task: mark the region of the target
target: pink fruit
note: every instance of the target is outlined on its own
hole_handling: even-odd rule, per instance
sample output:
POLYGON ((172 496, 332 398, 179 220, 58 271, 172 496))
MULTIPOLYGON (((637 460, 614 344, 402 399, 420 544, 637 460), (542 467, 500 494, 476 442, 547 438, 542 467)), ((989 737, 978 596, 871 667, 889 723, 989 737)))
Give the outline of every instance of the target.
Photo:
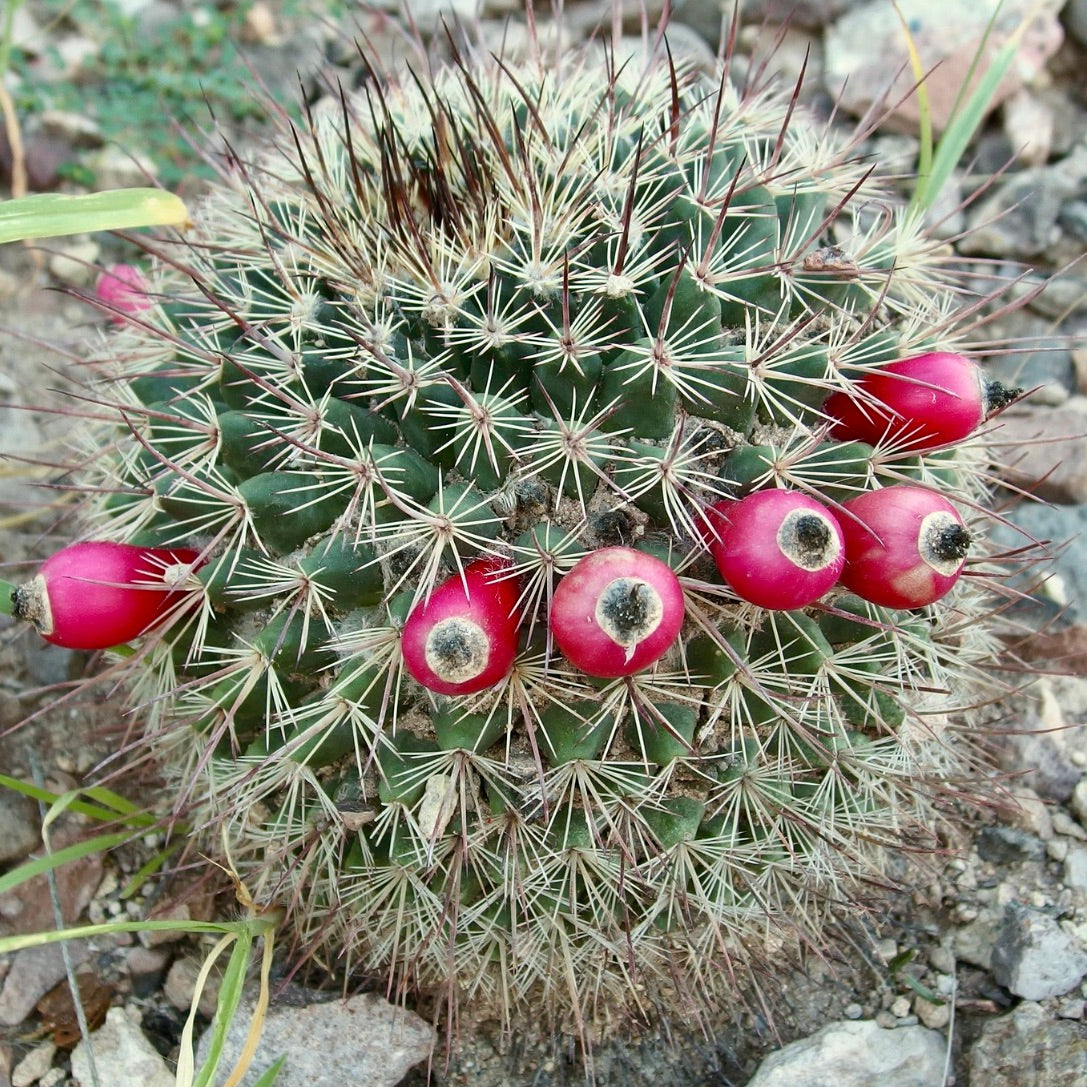
POLYGON ((150 307, 152 303, 148 295, 148 284, 143 274, 137 267, 127 264, 114 264, 106 267, 96 280, 95 291, 98 298, 116 311, 109 319, 118 324, 124 323, 124 315, 137 313, 150 307))
POLYGON ((520 617, 518 606, 519 589, 516 581, 508 576, 509 564, 499 559, 479 559, 435 587, 427 599, 414 606, 404 626, 401 643, 404 665, 415 680, 430 690, 447 695, 461 695, 479 692, 501 681, 509 673, 516 655, 520 617))
POLYGON ((183 587, 197 560, 198 552, 186 548, 163 549, 100 541, 89 541, 70 545, 48 558, 32 581, 14 591, 14 616, 34 623, 45 641, 72 649, 94 650, 117 646, 136 638, 183 605, 191 590, 183 587))
POLYGON ((563 578, 553 594, 549 623, 556 645, 573 666, 594 677, 610 678, 631 675, 657 662, 675 641, 683 624, 685 604, 678 578, 666 563, 648 554, 630 548, 616 546, 597 550, 579 560, 563 578))
POLYGON ((898 608, 915 608, 930 604, 945 595, 958 579, 964 564, 971 536, 954 506, 939 494, 921 487, 900 485, 864 493, 846 502, 840 520, 846 547, 846 562, 840 579, 843 586, 862 598, 881 605, 898 608))
POLYGON ((791 610, 805 606, 825 594, 838 579, 846 555, 838 521, 825 506, 800 492, 783 489, 757 491, 740 500, 715 503, 708 512, 717 537, 709 546, 721 575, 741 599, 772 610, 791 610))
POLYGON ((964 356, 946 352, 932 352, 885 365, 856 379, 854 393, 836 392, 828 398, 822 410, 831 422, 830 436, 845 441, 860 440, 874 445, 883 442, 916 452, 958 442, 968 437, 988 416, 1008 405, 1022 390, 1009 390, 997 381, 987 381, 978 365, 964 356))

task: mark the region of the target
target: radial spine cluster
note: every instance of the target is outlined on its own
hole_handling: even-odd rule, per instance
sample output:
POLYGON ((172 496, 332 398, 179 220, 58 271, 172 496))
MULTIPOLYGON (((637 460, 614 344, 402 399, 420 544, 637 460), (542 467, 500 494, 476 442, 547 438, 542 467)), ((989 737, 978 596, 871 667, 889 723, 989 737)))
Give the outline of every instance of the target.
POLYGON ((871 168, 801 111, 788 89, 733 86, 726 66, 709 77, 660 53, 619 58, 610 48, 497 59, 461 45, 452 60, 329 99, 223 178, 180 239, 160 242, 144 306, 107 334, 88 371, 96 403, 84 538, 196 552, 186 607, 124 667, 173 794, 213 851, 224 827, 233 862, 256 897, 283 905, 301 947, 321 948, 342 964, 510 1017, 527 1005, 583 1027, 601 1009, 648 1007, 660 990, 723 993, 783 935, 817 941, 827 912, 880 872, 883 847, 924 845, 932 798, 951 788, 959 768, 946 719, 970 699, 975 665, 988 653, 986 592, 954 570, 941 599, 908 611, 872 603, 838 583, 850 499, 906 484, 957 505, 978 561, 986 555, 977 454, 970 443, 917 445, 908 424, 851 438, 848 418, 896 417, 874 373, 893 362, 957 350, 955 282, 915 217, 897 209, 871 168), (796 567, 775 523, 746 558, 721 543, 721 519, 746 539, 738 499, 776 490, 821 531, 796 567), (788 581, 794 565, 805 580, 800 596, 778 585, 764 607, 734 590, 743 580, 788 581), (721 550, 744 577, 724 577, 714 555, 721 550), (848 403, 838 422, 823 407, 848 403))

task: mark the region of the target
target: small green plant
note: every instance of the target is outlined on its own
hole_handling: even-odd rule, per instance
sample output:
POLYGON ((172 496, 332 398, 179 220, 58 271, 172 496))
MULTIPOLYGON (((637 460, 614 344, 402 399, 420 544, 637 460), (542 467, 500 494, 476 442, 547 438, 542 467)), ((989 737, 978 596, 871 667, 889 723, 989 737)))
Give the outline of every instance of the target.
MULTIPOLYGON (((237 41, 249 4, 188 6, 147 32, 142 11, 129 14, 110 0, 56 0, 54 18, 72 20, 97 44, 97 51, 84 63, 79 83, 42 77, 16 49, 11 51, 10 68, 18 79, 12 91, 16 112, 25 118, 51 108, 73 112, 96 121, 105 142, 130 147, 133 133, 139 133, 139 147, 156 165, 159 180, 168 188, 197 176, 212 175, 201 155, 182 134, 197 128, 210 109, 225 125, 260 120, 266 108, 248 78, 244 54, 237 41)), ((84 169, 80 180, 93 186, 97 180, 84 169)))
MULTIPOLYGON (((244 885, 235 880, 239 903, 247 912, 240 920, 218 922, 137 920, 75 926, 61 930, 0 938, 0 955, 68 940, 114 934, 163 932, 220 937, 206 957, 196 983, 190 1011, 182 1033, 176 1073, 176 1087, 211 1087, 220 1068, 226 1034, 238 1010, 257 944, 263 946, 259 961, 260 988, 247 1043, 223 1087, 237 1087, 251 1063, 269 1000, 275 934, 280 918, 279 911, 257 908, 244 885), (194 1033, 200 999, 210 975, 222 955, 229 950, 231 956, 223 969, 207 1060, 196 1069, 194 1033)), ((0 786, 48 806, 42 833, 46 848, 43 855, 0 876, 0 893, 13 892, 33 878, 49 875, 64 864, 136 841, 157 824, 157 818, 113 791, 100 786, 58 794, 5 775, 0 775, 0 786), (55 851, 49 848, 49 827, 67 812, 112 828, 55 851)), ((176 853, 180 839, 175 837, 172 844, 161 849, 129 879, 121 897, 129 897, 176 853)), ((283 1058, 262 1074, 257 1087, 271 1087, 283 1058)), ((229 848, 223 854, 229 861, 229 848)))

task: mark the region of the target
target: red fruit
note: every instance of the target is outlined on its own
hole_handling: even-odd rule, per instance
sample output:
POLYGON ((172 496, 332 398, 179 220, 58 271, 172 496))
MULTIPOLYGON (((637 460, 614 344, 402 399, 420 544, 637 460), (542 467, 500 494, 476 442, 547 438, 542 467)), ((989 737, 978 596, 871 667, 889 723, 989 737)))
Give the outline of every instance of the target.
POLYGON ((846 545, 846 562, 840 579, 843 586, 864 599, 887 607, 914 608, 930 604, 945 595, 960 577, 971 536, 954 506, 939 494, 921 487, 898 485, 864 493, 844 503, 840 521, 846 545))
POLYGON ((889 443, 904 449, 922 451, 961 441, 969 436, 989 415, 1001 409, 1017 397, 1021 390, 1009 390, 998 382, 986 380, 978 364, 961 355, 945 352, 933 352, 891 363, 866 373, 855 381, 856 393, 836 392, 828 398, 822 410, 831 422, 830 436, 844 441, 859 440, 872 444, 889 443))
POLYGON ((757 491, 740 500, 715 503, 708 510, 717 535, 710 548, 721 576, 742 599, 768 609, 791 610, 803 607, 824 595, 838 579, 846 555, 839 523, 826 507, 801 492, 782 489, 757 491))
POLYGON ((32 581, 14 591, 14 616, 34 623, 42 637, 50 643, 74 649, 95 650, 120 645, 138 637, 185 602, 192 590, 183 586, 198 557, 198 552, 186 548, 163 549, 100 541, 89 541, 70 545, 49 558, 32 581))
POLYGON ((563 578, 553 594, 549 622, 556 645, 573 666, 594 677, 613 678, 633 674, 654 664, 675 642, 683 623, 685 605, 679 579, 666 563, 648 554, 629 548, 616 546, 597 550, 579 560, 563 578))
POLYGON ((149 308, 152 304, 148 294, 148 286, 142 272, 134 266, 126 264, 114 264, 105 268, 96 281, 95 292, 99 299, 118 312, 112 314, 110 319, 116 323, 124 323, 124 314, 134 314, 149 308))
POLYGON ((435 692, 448 695, 474 694, 499 682, 509 673, 516 655, 520 617, 518 606, 519 590, 516 581, 508 576, 509 564, 499 559, 479 559, 435 587, 427 599, 413 607, 402 632, 401 648, 405 667, 417 682, 435 692))

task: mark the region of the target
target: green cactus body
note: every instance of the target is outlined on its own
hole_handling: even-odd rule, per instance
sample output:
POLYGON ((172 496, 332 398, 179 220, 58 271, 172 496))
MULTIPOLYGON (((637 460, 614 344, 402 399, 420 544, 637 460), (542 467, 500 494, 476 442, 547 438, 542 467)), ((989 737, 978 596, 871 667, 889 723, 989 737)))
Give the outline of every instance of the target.
MULTIPOLYGON (((819 406, 863 366, 948 338, 950 297, 914 222, 885 215, 876 234, 851 212, 889 199, 881 183, 780 93, 733 88, 661 57, 612 66, 593 52, 499 65, 483 54, 313 108, 308 122, 211 194, 186 237, 153 271, 155 306, 98 352, 99 400, 116 404, 116 425, 96 423, 86 510, 97 535, 203 549, 203 608, 182 618, 130 665, 155 675, 153 735, 165 770, 192 800, 194 825, 225 827, 233 862, 254 894, 283 902, 296 935, 364 969, 510 1017, 522 1007, 554 1009, 558 1024, 591 1021, 593 1008, 648 1006, 684 972, 688 989, 727 997, 721 947, 753 954, 768 930, 817 941, 825 910, 881 870, 879 845, 929 824, 929 787, 954 771, 949 746, 925 720, 969 703, 971 663, 985 654, 986 596, 970 583, 918 618, 832 594, 804 611, 772 613, 738 600, 717 578, 705 545, 706 505, 767 487, 792 486, 831 504, 880 484, 871 446, 828 442, 819 406), (680 639, 645 673, 596 680, 572 668, 551 644, 547 616, 554 589, 578 558, 602 546, 642 542, 678 572, 687 608, 680 639), (480 555, 507 560, 519 586, 521 643, 508 677, 472 695, 437 695, 408 676, 399 646, 408 613, 480 555)), ((983 492, 969 451, 910 456, 907 471, 976 506, 983 492)))

